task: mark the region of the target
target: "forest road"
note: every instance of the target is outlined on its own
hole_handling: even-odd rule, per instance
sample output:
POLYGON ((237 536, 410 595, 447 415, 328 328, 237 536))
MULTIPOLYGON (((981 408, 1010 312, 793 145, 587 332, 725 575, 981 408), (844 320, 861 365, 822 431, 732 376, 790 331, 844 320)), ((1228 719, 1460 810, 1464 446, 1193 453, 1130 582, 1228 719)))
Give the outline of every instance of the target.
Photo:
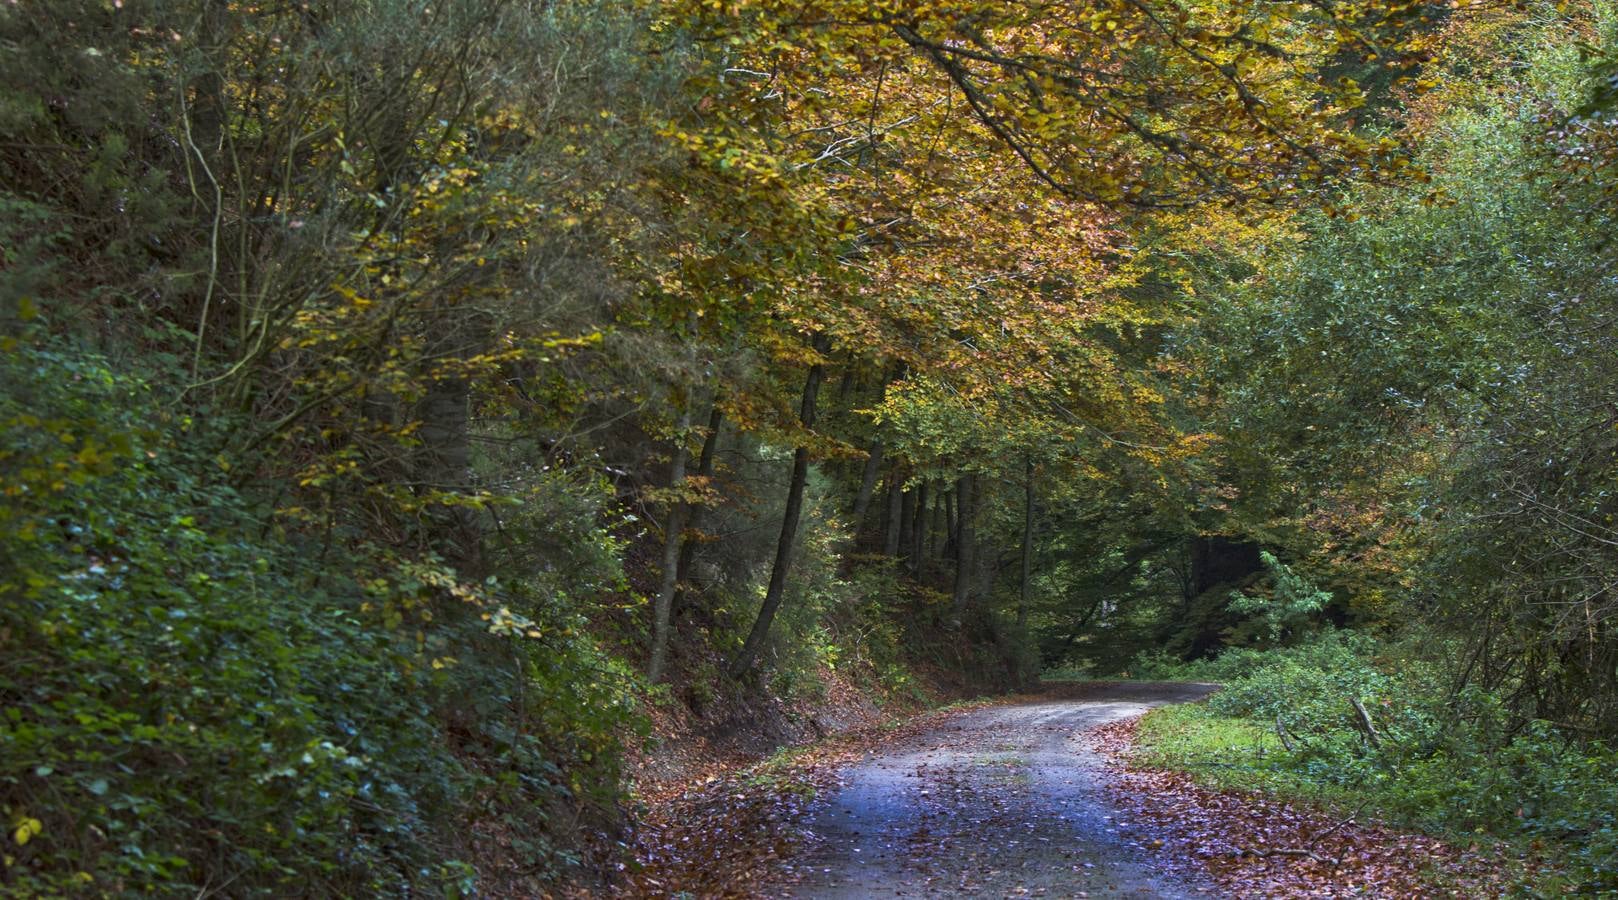
POLYGON ((1026 702, 975 710, 950 719, 944 725, 871 755, 842 774, 837 789, 826 791, 811 807, 807 827, 813 836, 811 846, 786 865, 786 882, 770 894, 802 898, 938 897, 1197 897, 1218 893, 1185 861, 1174 862, 1151 850, 1155 837, 1148 826, 1134 824, 1106 798, 1106 769, 1083 735, 1088 729, 1144 713, 1153 706, 1197 700, 1214 690, 1214 685, 1175 683, 1055 684, 1026 702))

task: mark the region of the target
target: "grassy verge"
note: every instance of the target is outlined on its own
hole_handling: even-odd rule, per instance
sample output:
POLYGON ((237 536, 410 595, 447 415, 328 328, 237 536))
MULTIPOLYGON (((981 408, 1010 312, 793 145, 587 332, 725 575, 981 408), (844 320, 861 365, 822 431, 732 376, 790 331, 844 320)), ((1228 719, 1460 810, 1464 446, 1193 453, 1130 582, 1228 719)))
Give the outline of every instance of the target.
MULTIPOLYGON (((1200 786, 1221 791, 1250 792, 1334 819, 1381 823, 1399 830, 1429 835, 1461 848, 1472 847, 1488 857, 1512 861, 1497 887, 1513 897, 1618 896, 1609 865, 1611 811, 1589 790, 1577 764, 1589 760, 1564 747, 1562 760, 1541 746, 1519 758, 1506 751, 1463 758, 1451 752, 1413 753, 1395 746, 1353 748, 1347 739, 1298 741, 1291 751, 1284 747, 1271 720, 1222 713, 1216 704, 1204 702, 1155 709, 1142 718, 1130 759, 1135 765, 1184 773, 1200 786), (1542 783, 1519 771, 1532 764, 1556 774, 1542 783), (1513 812, 1496 814, 1483 808, 1483 799, 1512 805, 1513 812)), ((1434 872, 1435 882, 1443 886, 1446 878, 1434 872)))
POLYGON ((1163 707, 1151 711, 1140 721, 1133 761, 1142 766, 1185 772, 1202 785, 1213 789, 1257 791, 1324 809, 1351 811, 1367 801, 1364 791, 1320 782, 1306 770, 1299 770, 1270 725, 1251 718, 1225 716, 1212 711, 1204 702, 1163 707))

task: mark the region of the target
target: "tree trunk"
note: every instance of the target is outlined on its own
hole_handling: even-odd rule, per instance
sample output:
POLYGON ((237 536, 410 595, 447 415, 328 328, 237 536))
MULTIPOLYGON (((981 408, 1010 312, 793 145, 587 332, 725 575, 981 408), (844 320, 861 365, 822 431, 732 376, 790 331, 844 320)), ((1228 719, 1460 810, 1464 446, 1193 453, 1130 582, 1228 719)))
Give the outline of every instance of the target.
POLYGON ((909 532, 900 543, 904 545, 904 557, 913 576, 921 572, 921 560, 927 549, 927 482, 923 481, 913 490, 909 510, 909 532))
POLYGON ((916 557, 916 489, 906 490, 900 500, 900 558, 903 558, 906 568, 916 557))
POLYGON ((1022 538, 1021 565, 1016 623, 1020 632, 1026 626, 1032 571, 1032 551, 1035 511, 1034 465, 1031 458, 1025 461, 1025 506, 1022 538))
POLYGON ((940 488, 933 491, 934 497, 932 504, 928 534, 928 555, 943 558, 946 550, 948 523, 948 491, 940 488))
POLYGON ((231 5, 227 0, 206 0, 199 23, 197 46, 207 67, 195 76, 189 85, 192 98, 189 111, 190 140, 202 163, 209 166, 212 178, 223 179, 227 176, 226 168, 231 160, 222 151, 225 117, 225 83, 221 70, 226 64, 231 5))
MULTIPOLYGON (((648 682, 655 684, 661 679, 667 662, 672 607, 678 581, 678 562, 687 503, 677 500, 671 506, 665 521, 659 590, 654 601, 654 620, 650 660, 648 670, 648 682)), ((692 398, 688 397, 681 409, 677 422, 669 479, 670 489, 679 489, 685 479, 688 455, 686 441, 691 425, 692 398)))
POLYGON ((896 471, 891 471, 888 476, 886 513, 883 550, 884 555, 889 558, 898 558, 902 543, 905 517, 904 512, 908 500, 896 471))
MULTIPOLYGON (((801 444, 795 452, 782 524, 770 580, 760 611, 738 655, 729 668, 733 677, 740 677, 749 671, 760 648, 766 639, 772 622, 783 597, 800 517, 809 464, 809 449, 801 444)), ((823 367, 818 363, 810 367, 806 380, 800 412, 800 420, 805 430, 813 428, 816 417, 816 403, 823 376, 823 367)), ((815 341, 815 349, 823 354, 827 339, 818 336, 815 341)))
MULTIPOLYGON (((884 458, 884 445, 881 435, 876 435, 871 440, 859 490, 852 511, 852 527, 856 538, 863 532, 866 517, 884 458)), ((904 369, 903 364, 897 364, 878 385, 878 402, 884 397, 888 386, 902 376, 904 369)))
MULTIPOLYGON (((471 383, 466 376, 458 374, 432 377, 416 407, 421 445, 413 460, 416 480, 430 490, 462 494, 470 493, 472 485, 470 429, 471 383)), ((427 511, 428 542, 465 577, 480 577, 481 555, 481 523, 477 512, 465 505, 434 504, 427 511)), ((434 357, 458 361, 474 357, 485 342, 486 325, 479 311, 465 307, 447 306, 439 310, 442 337, 428 347, 434 357)))
POLYGON ((928 493, 923 511, 924 519, 918 522, 918 528, 925 535, 922 544, 926 559, 931 560, 938 549, 938 524, 940 504, 940 490, 934 486, 928 493))
POLYGON ((836 409, 847 409, 849 405, 849 400, 858 387, 857 373, 853 358, 846 360, 847 365, 839 382, 836 398, 836 409))
MULTIPOLYGON (((700 454, 697 475, 705 480, 712 478, 715 470, 717 448, 724 422, 722 412, 716 400, 710 412, 707 434, 700 454)), ((680 604, 685 593, 698 541, 691 536, 682 541, 677 568, 677 582, 676 603, 680 604)), ((699 528, 704 517, 705 506, 692 506, 688 511, 685 524, 688 531, 699 528)))
POLYGON ((910 513, 909 532, 906 540, 902 541, 906 547, 908 567, 914 576, 920 573, 925 553, 927 498, 928 491, 926 482, 922 481, 914 492, 914 503, 910 513))
POLYGON ((971 596, 971 585, 974 572, 972 516, 975 508, 974 477, 969 474, 963 474, 957 479, 956 498, 957 518, 955 544, 956 554, 956 569, 952 601, 954 622, 958 625, 963 621, 971 596))
POLYGON ((863 526, 874 491, 884 453, 883 441, 879 437, 872 440, 864 467, 860 487, 852 511, 852 528, 856 539, 863 530, 863 526))

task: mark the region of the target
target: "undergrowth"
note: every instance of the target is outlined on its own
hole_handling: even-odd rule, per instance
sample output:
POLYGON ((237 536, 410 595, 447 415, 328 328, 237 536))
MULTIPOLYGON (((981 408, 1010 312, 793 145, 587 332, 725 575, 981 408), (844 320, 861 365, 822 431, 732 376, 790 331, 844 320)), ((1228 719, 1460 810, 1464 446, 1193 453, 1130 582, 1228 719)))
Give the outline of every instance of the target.
POLYGON ((229 419, 208 423, 169 413, 158 384, 121 374, 82 349, 23 349, 0 363, 0 470, 6 486, 0 515, 0 669, 0 805, 8 830, 1 892, 16 896, 196 895, 199 887, 233 896, 459 894, 473 890, 475 854, 467 822, 504 819, 521 838, 513 849, 535 873, 561 872, 571 838, 550 821, 552 814, 616 790, 616 738, 632 725, 611 661, 590 644, 578 621, 542 583, 466 586, 432 557, 404 558, 353 535, 299 531, 234 482, 229 461, 208 451, 229 419), (578 670, 600 673, 581 684, 578 670))
POLYGON ((1189 772, 1213 787, 1262 791, 1348 813, 1358 812, 1459 840, 1501 839, 1526 852, 1553 852, 1561 872, 1525 889, 1536 893, 1618 891, 1618 784, 1611 779, 1618 753, 1599 741, 1577 743, 1546 721, 1514 721, 1500 697, 1474 688, 1452 691, 1413 641, 1389 644, 1355 633, 1328 631, 1298 646, 1264 651, 1232 650, 1212 660, 1178 664, 1155 655, 1137 661, 1135 669, 1156 678, 1190 678, 1223 682, 1224 688, 1202 703, 1156 710, 1142 719, 1136 751, 1142 764, 1189 772))

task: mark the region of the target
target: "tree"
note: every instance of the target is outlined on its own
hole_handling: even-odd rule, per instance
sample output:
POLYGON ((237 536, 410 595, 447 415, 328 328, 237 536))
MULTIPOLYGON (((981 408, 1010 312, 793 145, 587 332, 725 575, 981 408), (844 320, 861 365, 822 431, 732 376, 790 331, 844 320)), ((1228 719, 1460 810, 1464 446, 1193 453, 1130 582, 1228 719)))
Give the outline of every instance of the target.
MULTIPOLYGON (((783 598, 795 547, 810 459, 810 448, 801 443, 794 451, 793 463, 778 541, 768 586, 758 614, 741 649, 731 663, 731 675, 738 677, 750 671, 757 655, 768 635, 771 624, 783 598)), ((817 359, 810 363, 805 379, 798 421, 805 430, 813 429, 817 416, 818 395, 824 375, 823 363, 817 359)), ((817 336, 814 341, 816 352, 823 353, 829 345, 825 338, 817 336)))

